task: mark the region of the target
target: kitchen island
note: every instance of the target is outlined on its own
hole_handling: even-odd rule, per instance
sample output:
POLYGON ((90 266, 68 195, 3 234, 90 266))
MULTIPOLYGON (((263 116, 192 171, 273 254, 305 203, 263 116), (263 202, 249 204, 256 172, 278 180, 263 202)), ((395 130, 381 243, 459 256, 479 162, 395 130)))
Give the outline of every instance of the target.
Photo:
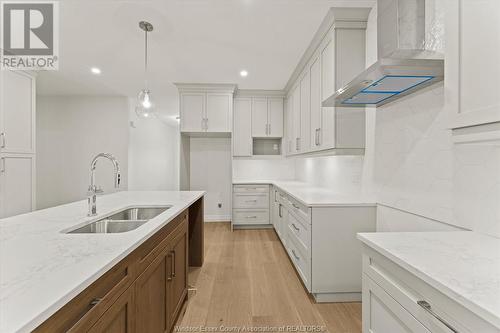
MULTIPOLYGON (((87 217, 87 201, 81 201, 0 220, 0 332, 29 332, 35 329, 40 332, 74 329, 78 331, 106 331, 105 323, 112 325, 114 331, 134 331, 134 326, 142 323, 133 313, 140 308, 156 316, 157 312, 147 308, 147 304, 137 306, 141 298, 138 292, 148 293, 148 288, 154 289, 155 295, 171 293, 166 286, 161 284, 161 279, 183 287, 183 295, 177 295, 181 304, 187 296, 187 266, 201 266, 203 262, 203 191, 147 191, 141 192, 127 191, 102 196, 98 198, 97 217, 87 217), (164 211, 134 230, 121 233, 67 233, 75 228, 103 218, 126 208, 127 207, 169 207, 164 211), (184 254, 176 260, 176 246, 184 254), (111 317, 99 322, 106 314, 111 317), (145 279, 146 275, 157 279, 145 279)), ((165 314, 164 318, 157 318, 153 323, 170 327, 174 319, 165 314)), ((165 311, 173 305, 167 300, 157 299, 158 304, 164 303, 165 311)), ((155 300, 148 298, 151 307, 155 300)), ((169 314, 178 314, 177 308, 169 314)))

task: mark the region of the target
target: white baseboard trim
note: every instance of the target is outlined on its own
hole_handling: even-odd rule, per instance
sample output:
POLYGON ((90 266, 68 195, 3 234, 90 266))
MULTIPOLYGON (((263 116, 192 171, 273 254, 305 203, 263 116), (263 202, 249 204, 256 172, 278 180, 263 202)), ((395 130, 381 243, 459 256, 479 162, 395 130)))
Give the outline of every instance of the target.
POLYGON ((342 292, 340 293, 313 293, 314 298, 317 303, 342 302, 361 302, 362 297, 362 293, 360 292, 342 292))
POLYGON ((251 225, 247 225, 233 224, 233 229, 272 229, 274 225, 268 224, 251 225))
POLYGON ((207 222, 214 222, 231 221, 231 215, 205 215, 204 217, 204 221, 207 222))

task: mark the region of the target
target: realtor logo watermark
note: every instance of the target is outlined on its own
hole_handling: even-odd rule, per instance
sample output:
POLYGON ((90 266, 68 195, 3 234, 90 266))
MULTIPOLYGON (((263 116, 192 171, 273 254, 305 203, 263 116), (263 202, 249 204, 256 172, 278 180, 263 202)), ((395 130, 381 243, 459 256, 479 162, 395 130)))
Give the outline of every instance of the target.
POLYGON ((1 22, 1 53, 0 57, 2 69, 19 70, 57 70, 59 59, 58 55, 59 49, 59 10, 57 1, 34 1, 30 2, 18 1, 0 1, 1 10, 0 14, 1 22))

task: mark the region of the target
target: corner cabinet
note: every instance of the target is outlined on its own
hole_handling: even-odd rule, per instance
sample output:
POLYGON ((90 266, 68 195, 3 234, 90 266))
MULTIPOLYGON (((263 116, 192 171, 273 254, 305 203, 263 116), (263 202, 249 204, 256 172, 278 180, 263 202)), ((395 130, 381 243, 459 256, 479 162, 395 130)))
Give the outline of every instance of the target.
POLYGON ((324 29, 323 38, 310 51, 311 56, 295 71, 298 73, 289 85, 285 113, 286 125, 285 150, 288 155, 301 154, 334 149, 336 154, 363 154, 365 146, 365 108, 322 107, 322 102, 338 88, 343 86, 365 69, 365 34, 368 11, 364 9, 354 9, 357 14, 347 19, 334 13, 331 20, 324 29))
POLYGON ((236 85, 213 85, 185 84, 177 83, 176 85, 179 91, 180 111, 180 122, 181 132, 186 133, 232 133, 232 128, 233 96, 236 85))
POLYGON ((36 159, 35 140, 35 86, 35 76, 30 73, 19 71, 2 70, 0 74, 0 218, 16 215, 29 212, 36 208, 35 195, 35 163, 36 159))
POLYGON ((445 81, 446 105, 453 116, 452 125, 454 141, 459 143, 495 141, 500 145, 500 83, 498 79, 500 75, 500 20, 500 2, 496 0, 484 0, 479 2, 472 0, 446 1, 446 16, 445 81), (478 50, 486 50, 478 55, 478 50))

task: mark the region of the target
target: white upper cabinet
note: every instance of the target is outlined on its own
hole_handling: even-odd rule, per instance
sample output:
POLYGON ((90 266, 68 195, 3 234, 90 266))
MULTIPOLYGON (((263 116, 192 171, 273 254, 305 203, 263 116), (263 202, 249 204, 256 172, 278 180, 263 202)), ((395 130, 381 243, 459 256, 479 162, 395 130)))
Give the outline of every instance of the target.
POLYGON ((301 104, 300 85, 298 85, 293 89, 292 96, 292 107, 291 111, 292 115, 292 122, 293 126, 292 131, 293 144, 292 149, 292 153, 296 153, 300 151, 301 124, 301 114, 300 110, 301 104))
POLYGON ((34 132, 35 125, 34 121, 35 117, 34 109, 35 111, 34 78, 30 75, 20 71, 13 71, 5 70, 0 72, 1 79, 0 100, 0 152, 31 153, 35 153, 35 141, 34 132))
POLYGON ((281 138, 283 135, 283 97, 254 97, 252 104, 252 136, 258 138, 268 137, 275 138, 281 138))
POLYGON ((232 133, 233 94, 235 89, 235 85, 217 85, 181 84, 176 84, 179 90, 180 102, 180 116, 181 132, 188 133, 201 133, 205 132, 212 133, 232 133))
POLYGON ((251 120, 252 136, 255 137, 266 137, 268 134, 268 103, 267 98, 252 98, 252 122, 251 120))
POLYGON ((320 147, 321 143, 321 119, 322 115, 321 98, 321 62, 320 57, 317 57, 313 63, 310 68, 310 119, 311 123, 310 132, 310 150, 316 150, 320 147))
POLYGON ((365 41, 366 21, 368 13, 366 9, 350 9, 346 11, 334 11, 331 22, 325 22, 316 34, 323 36, 305 52, 310 57, 302 60, 294 73, 302 73, 294 76, 287 86, 289 88, 287 113, 286 118, 292 120, 292 131, 287 131, 286 143, 292 143, 291 148, 287 147, 286 154, 299 154, 331 149, 337 149, 337 154, 363 154, 365 145, 365 115, 364 108, 344 108, 322 107, 322 102, 334 93, 336 89, 347 83, 365 69, 365 41))
POLYGON ((205 127, 205 93, 182 93, 180 96, 181 118, 181 132, 200 132, 204 131, 205 127))
MULTIPOLYGON (((500 0, 460 0, 446 2, 447 6, 446 10, 445 85, 445 90, 448 95, 446 99, 447 106, 454 114, 452 128, 457 129, 474 126, 496 123, 496 129, 492 131, 494 126, 490 125, 468 129, 472 141, 482 136, 486 139, 495 133, 498 140, 500 137, 500 83, 498 79, 500 75, 500 0)), ((462 134, 460 130, 454 133, 462 134)))
POLYGON ((282 97, 278 98, 274 97, 272 98, 268 98, 268 119, 269 117, 268 124, 269 122, 268 135, 270 137, 279 138, 283 137, 284 118, 283 113, 284 115, 284 102, 282 97))
POLYGON ((231 132, 232 130, 231 121, 232 123, 232 114, 233 94, 206 93, 206 113, 205 128, 207 132, 231 132))
POLYGON ((300 128, 299 151, 304 152, 309 150, 310 146, 310 139, 309 135, 310 131, 310 91, 310 72, 307 70, 302 78, 300 82, 300 128))
POLYGON ((247 157, 252 156, 252 128, 250 125, 252 121, 252 98, 234 98, 234 116, 233 114, 234 121, 232 139, 233 137, 233 156, 245 156, 247 157))

